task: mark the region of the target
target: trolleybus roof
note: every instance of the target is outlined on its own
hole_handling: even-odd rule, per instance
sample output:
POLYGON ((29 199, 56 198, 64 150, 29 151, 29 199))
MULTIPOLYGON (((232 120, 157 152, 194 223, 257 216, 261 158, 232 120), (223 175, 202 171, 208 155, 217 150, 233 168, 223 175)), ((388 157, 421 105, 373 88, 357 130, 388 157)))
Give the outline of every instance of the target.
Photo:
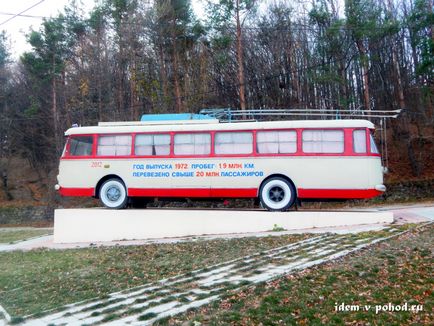
POLYGON ((101 123, 97 126, 74 127, 69 129, 65 132, 65 136, 80 134, 99 134, 122 133, 158 132, 179 131, 204 131, 227 130, 277 129, 310 128, 367 128, 374 129, 375 127, 373 123, 367 120, 303 120, 281 121, 266 121, 259 122, 255 121, 231 123, 219 123, 218 120, 191 120, 183 121, 179 120, 168 122, 129 122, 101 123))

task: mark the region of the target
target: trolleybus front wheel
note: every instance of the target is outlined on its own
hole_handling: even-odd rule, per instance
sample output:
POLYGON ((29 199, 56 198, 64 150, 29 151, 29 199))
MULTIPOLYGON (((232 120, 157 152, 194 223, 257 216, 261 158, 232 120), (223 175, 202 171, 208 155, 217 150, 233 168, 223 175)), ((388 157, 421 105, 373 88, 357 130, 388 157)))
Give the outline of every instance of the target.
POLYGON ((100 188, 99 193, 99 197, 103 205, 108 208, 116 209, 120 209, 125 208, 128 201, 126 189, 122 181, 116 178, 112 178, 104 182, 100 188))
POLYGON ((263 207, 271 211, 285 211, 289 209, 294 203, 296 199, 296 194, 294 186, 289 182, 283 178, 279 177, 274 177, 265 181, 261 187, 259 193, 259 197, 262 207, 263 207))

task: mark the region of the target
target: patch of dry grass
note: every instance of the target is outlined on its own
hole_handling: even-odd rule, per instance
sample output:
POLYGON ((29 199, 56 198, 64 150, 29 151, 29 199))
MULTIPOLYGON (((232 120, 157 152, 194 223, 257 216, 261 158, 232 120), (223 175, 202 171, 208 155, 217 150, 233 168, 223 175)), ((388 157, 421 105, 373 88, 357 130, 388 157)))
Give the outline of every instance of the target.
POLYGON ((434 227, 432 223, 428 226, 413 230, 398 237, 353 254, 342 259, 319 266, 238 292, 231 292, 221 301, 192 312, 186 315, 164 320, 158 324, 182 324, 187 321, 198 322, 207 325, 290 325, 294 324, 307 325, 343 324, 354 325, 399 325, 419 324, 428 325, 432 319, 434 282, 433 275, 433 250, 434 227), (404 311, 396 312, 376 311, 376 305, 385 305, 390 303, 394 305, 416 305, 423 308, 418 312, 404 311), (360 311, 338 311, 336 307, 342 304, 360 306, 360 311), (363 309, 366 304, 370 309, 363 309))

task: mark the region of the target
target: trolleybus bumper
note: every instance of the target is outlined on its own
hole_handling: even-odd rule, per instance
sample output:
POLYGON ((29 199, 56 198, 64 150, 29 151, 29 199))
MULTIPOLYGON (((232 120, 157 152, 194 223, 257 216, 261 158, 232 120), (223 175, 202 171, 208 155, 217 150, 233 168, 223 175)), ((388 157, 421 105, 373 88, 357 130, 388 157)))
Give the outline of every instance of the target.
POLYGON ((387 191, 386 190, 386 186, 384 185, 376 185, 375 188, 375 190, 383 192, 387 191))
POLYGON ((56 184, 54 187, 56 191, 58 191, 61 196, 74 196, 89 197, 93 197, 95 194, 95 188, 66 188, 59 186, 61 185, 56 184))

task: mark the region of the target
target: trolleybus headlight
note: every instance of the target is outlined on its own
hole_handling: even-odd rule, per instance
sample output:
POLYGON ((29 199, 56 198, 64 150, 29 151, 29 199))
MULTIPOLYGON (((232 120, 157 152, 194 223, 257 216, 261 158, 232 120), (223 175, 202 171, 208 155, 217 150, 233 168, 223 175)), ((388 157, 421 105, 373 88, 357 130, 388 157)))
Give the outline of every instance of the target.
POLYGON ((55 190, 58 190, 56 191, 60 190, 60 185, 57 184, 54 186, 55 190))

